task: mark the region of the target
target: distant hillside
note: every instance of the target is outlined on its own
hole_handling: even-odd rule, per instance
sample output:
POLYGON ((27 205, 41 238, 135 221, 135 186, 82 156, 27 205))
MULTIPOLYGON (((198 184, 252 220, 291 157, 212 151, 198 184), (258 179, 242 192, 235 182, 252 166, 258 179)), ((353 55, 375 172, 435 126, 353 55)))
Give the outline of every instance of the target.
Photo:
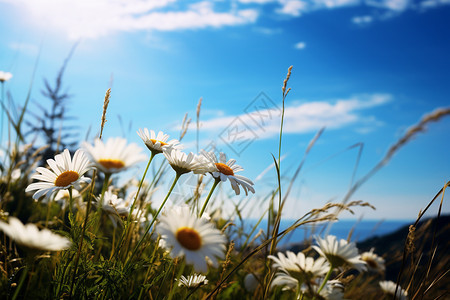
MULTIPOLYGON (((450 271, 450 215, 440 216, 439 220, 432 218, 420 222, 415 230, 414 251, 408 255, 405 265, 401 282, 403 286, 406 286, 413 274, 418 261, 420 258, 419 266, 415 274, 412 285, 418 285, 423 282, 424 286, 428 286, 433 280, 443 275, 446 271, 450 271), (427 280, 425 277, 428 262, 433 251, 431 248, 433 237, 433 233, 438 225, 435 237, 434 248, 437 247, 427 280)), ((396 281, 401 268, 406 237, 408 236, 409 226, 405 226, 394 232, 386 235, 373 237, 357 244, 361 252, 375 248, 375 253, 385 258, 386 262, 386 279, 396 281)), ((450 274, 446 274, 433 288, 433 297, 442 294, 442 292, 450 290, 450 274)), ((430 294, 423 299, 433 299, 430 294)))

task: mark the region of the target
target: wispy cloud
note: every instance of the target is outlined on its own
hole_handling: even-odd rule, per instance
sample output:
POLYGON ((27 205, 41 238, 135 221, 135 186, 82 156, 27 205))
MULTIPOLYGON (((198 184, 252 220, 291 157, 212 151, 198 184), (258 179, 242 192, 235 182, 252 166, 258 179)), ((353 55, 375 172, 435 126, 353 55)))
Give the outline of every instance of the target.
POLYGON ((364 2, 366 6, 376 9, 370 14, 361 16, 355 16, 350 20, 355 24, 363 26, 376 21, 381 21, 390 19, 390 18, 398 16, 404 12, 408 10, 423 12, 432 9, 442 6, 446 5, 450 5, 450 0, 424 0, 420 1, 404 0, 367 0, 364 2))
POLYGON ((305 49, 306 45, 304 42, 299 42, 295 44, 294 47, 296 49, 300 50, 305 49))
POLYGON ((39 51, 39 46, 33 44, 18 42, 12 42, 8 45, 10 49, 11 49, 19 51, 27 55, 36 56, 39 51))
POLYGON ((421 10, 425 10, 438 7, 444 5, 450 5, 450 0, 423 0, 419 5, 419 9, 421 10))
POLYGON ((272 35, 279 34, 283 32, 282 28, 275 28, 259 27, 255 27, 254 30, 255 31, 262 34, 267 35, 272 35))
POLYGON ((352 22, 359 25, 363 25, 371 23, 374 21, 374 17, 369 15, 366 15, 362 16, 357 16, 352 18, 352 22))
POLYGON ((50 28, 56 28, 65 32, 70 39, 87 38, 95 38, 117 32, 147 30, 169 31, 190 29, 215 28, 253 23, 258 19, 258 11, 253 9, 240 9, 231 7, 228 11, 216 10, 213 3, 208 1, 200 1, 181 8, 183 3, 178 3, 174 0, 145 1, 141 0, 118 0, 114 1, 102 0, 81 0, 77 1, 65 0, 2 0, 14 5, 20 6, 29 13, 31 19, 35 21, 37 26, 44 24, 50 28))
MULTIPOLYGON (((20 10, 28 14, 24 17, 36 26, 46 26, 47 28, 61 31, 71 39, 86 38, 96 38, 119 32, 152 31, 168 31, 211 28, 220 28, 230 26, 240 26, 256 23, 260 15, 269 11, 290 17, 299 17, 303 14, 321 10, 328 10, 354 6, 365 6, 375 10, 382 10, 376 14, 381 17, 369 19, 369 16, 355 17, 351 20, 357 24, 366 24, 376 19, 387 19, 382 16, 395 16, 409 9, 423 11, 444 5, 450 5, 450 0, 424 0, 416 2, 409 0, 240 0, 231 2, 221 1, 197 1, 189 2, 178 0, 84 0, 0 0, 9 4, 20 7, 20 10), (270 6, 269 10, 260 8, 270 6)), ((279 31, 265 28, 259 31, 263 33, 272 34, 279 31)))
MULTIPOLYGON (((314 132, 325 126, 328 130, 333 129, 339 129, 350 125, 359 124, 366 128, 360 132, 369 132, 371 128, 378 126, 382 123, 373 116, 364 114, 361 112, 375 107, 383 105, 392 100, 392 96, 388 94, 372 94, 370 95, 360 95, 345 99, 339 99, 331 101, 318 101, 287 105, 285 109, 285 118, 284 133, 305 133, 314 132)), ((280 114, 279 110, 272 108, 266 108, 256 111, 250 111, 244 114, 225 116, 211 119, 201 122, 201 128, 202 132, 222 132, 222 135, 228 135, 227 131, 231 131, 241 132, 241 138, 255 138, 262 139, 271 138, 279 134, 280 118, 280 114)))
POLYGON ((366 3, 369 6, 380 8, 388 9, 388 10, 400 12, 405 10, 411 5, 411 1, 409 0, 367 0, 366 3))

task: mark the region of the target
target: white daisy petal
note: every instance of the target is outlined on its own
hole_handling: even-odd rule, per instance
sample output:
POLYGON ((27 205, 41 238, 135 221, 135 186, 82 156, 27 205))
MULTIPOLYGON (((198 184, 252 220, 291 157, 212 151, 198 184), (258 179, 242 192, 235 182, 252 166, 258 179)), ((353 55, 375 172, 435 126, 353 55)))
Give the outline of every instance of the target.
POLYGON ((17 243, 28 248, 30 248, 45 251, 58 251, 63 250, 69 248, 71 244, 70 240, 65 237, 55 234, 47 229, 38 230, 37 226, 33 224, 29 224, 25 225, 19 220, 13 217, 9 218, 9 224, 4 222, 0 221, 0 230, 2 231, 17 243))
POLYGON ((164 149, 170 148, 174 148, 180 150, 182 147, 179 141, 174 139, 168 141, 169 135, 163 133, 160 130, 156 136, 155 132, 152 130, 149 131, 147 128, 142 129, 139 129, 138 134, 144 142, 147 147, 150 151, 155 154, 162 153, 164 149))
POLYGON ((394 296, 395 294, 395 299, 402 300, 406 300, 408 299, 408 295, 407 291, 406 291, 399 286, 398 289, 396 283, 390 281, 380 281, 379 284, 384 293, 390 298, 394 296), (395 293, 396 289, 397 291, 396 295, 395 293))
POLYGON ((206 256, 215 265, 217 265, 217 258, 224 258, 225 247, 226 239, 224 235, 217 229, 205 218, 198 218, 190 213, 189 207, 185 206, 166 209, 166 213, 162 215, 156 228, 156 232, 161 235, 161 239, 168 248, 172 248, 170 254, 172 258, 184 256, 187 263, 192 264, 197 272, 207 272, 207 267, 206 256))
POLYGON ((135 143, 127 144, 127 140, 119 137, 108 139, 104 144, 102 140, 96 139, 93 146, 85 141, 82 145, 90 159, 98 169, 105 173, 115 173, 123 171, 133 166, 142 161, 146 160, 146 155, 142 153, 142 149, 135 143))
POLYGON ((236 196, 240 194, 240 186, 244 189, 245 194, 248 195, 248 190, 255 194, 255 191, 253 187, 254 183, 249 179, 243 176, 234 174, 237 172, 244 170, 241 166, 237 165, 235 159, 229 159, 227 163, 226 156, 222 151, 219 155, 219 163, 216 156, 213 151, 207 152, 202 149, 201 153, 204 158, 209 161, 213 168, 209 171, 214 178, 225 182, 225 181, 229 180, 232 188, 235 192, 236 196))
POLYGON ((359 254, 355 243, 348 243, 346 240, 342 239, 338 242, 336 236, 328 235, 326 239, 321 239, 320 237, 316 237, 316 241, 319 246, 312 246, 320 255, 324 257, 336 268, 346 265, 348 265, 360 271, 365 271, 367 268, 366 262, 364 262, 359 254))
POLYGON ((56 155, 54 160, 49 158, 47 161, 53 171, 40 167, 35 170, 41 174, 35 174, 31 177, 40 181, 41 182, 32 183, 26 188, 25 192, 36 191, 32 197, 37 200, 41 197, 45 195, 47 200, 56 191, 73 187, 78 188, 80 184, 85 182, 89 183, 90 179, 83 176, 89 169, 89 160, 81 150, 77 150, 72 160, 68 149, 65 149, 62 154, 56 155))

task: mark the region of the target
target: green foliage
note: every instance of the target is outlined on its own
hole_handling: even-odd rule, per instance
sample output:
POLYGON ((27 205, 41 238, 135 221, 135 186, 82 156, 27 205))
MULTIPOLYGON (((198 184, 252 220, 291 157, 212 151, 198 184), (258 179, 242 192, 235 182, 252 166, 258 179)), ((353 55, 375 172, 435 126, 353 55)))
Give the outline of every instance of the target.
MULTIPOLYGON (((273 285, 274 279, 279 273, 266 256, 280 251, 279 242, 289 233, 306 226, 335 221, 342 211, 351 211, 356 207, 372 207, 366 202, 349 200, 350 196, 373 172, 369 172, 367 176, 350 188, 349 193, 341 203, 331 203, 306 213, 285 230, 280 230, 282 212, 290 190, 303 164, 302 160, 293 179, 284 176, 281 161, 282 123, 280 130, 278 159, 273 155, 277 181, 273 183, 271 191, 267 195, 259 196, 259 205, 267 208, 254 227, 248 230, 244 208, 248 204, 247 199, 235 204, 233 217, 222 214, 220 199, 231 202, 230 197, 214 197, 200 193, 206 185, 199 178, 195 196, 182 196, 177 204, 188 203, 193 211, 200 211, 201 201, 210 208, 212 224, 227 236, 228 240, 226 257, 216 266, 210 266, 207 275, 208 284, 193 288, 180 285, 180 276, 194 274, 194 268, 181 257, 175 258, 159 244, 160 237, 155 232, 155 226, 162 208, 154 204, 162 201, 154 190, 164 189, 166 183, 175 176, 164 159, 155 167, 148 183, 141 177, 139 188, 134 184, 135 178, 114 189, 118 197, 128 198, 128 202, 136 200, 136 210, 142 213, 138 216, 103 210, 102 205, 105 192, 117 179, 108 174, 87 173, 92 179, 92 183, 80 189, 81 200, 71 200, 56 201, 54 195, 49 199, 34 200, 25 190, 32 181, 30 177, 39 164, 63 147, 73 147, 75 143, 63 142, 70 135, 60 134, 55 130, 56 123, 66 119, 65 109, 67 94, 62 92, 62 76, 68 60, 66 60, 57 78, 55 87, 51 87, 47 81, 45 95, 53 100, 50 113, 45 109, 39 126, 31 126, 31 132, 45 136, 44 143, 50 146, 39 148, 39 144, 27 144, 20 138, 6 150, 7 155, 1 165, 0 192, 0 220, 6 221, 8 216, 16 216, 25 223, 34 223, 41 229, 46 228, 71 240, 71 247, 62 251, 48 252, 29 249, 14 242, 8 235, 0 231, 0 299, 203 299, 207 298, 226 299, 294 299, 301 294, 303 299, 323 299, 311 287, 317 282, 306 282, 292 291, 273 285), (254 288, 246 286, 246 276, 251 273, 257 276, 254 288), (255 232, 264 218, 269 222, 266 230, 255 232), (12 176, 14 170, 20 170, 20 176, 12 176), (128 196, 137 190, 141 191, 134 197, 128 196)), ((404 256, 386 257, 388 265, 402 260, 402 269, 399 281, 415 298, 420 299, 420 292, 435 297, 439 296, 448 278, 448 259, 441 265, 432 263, 439 259, 422 249, 418 254, 410 247, 404 256), (427 268, 415 268, 421 263, 417 256, 427 252, 427 268), (423 283, 418 283, 417 278, 423 279, 423 283), (411 264, 411 268, 406 267, 407 262, 411 264), (411 254, 410 262, 406 257, 411 254)), ((377 283, 384 278, 384 273, 356 273, 349 265, 329 273, 344 285, 346 299, 379 299, 382 295, 377 283)), ((409 247, 416 240, 423 242, 431 240, 430 246, 435 252, 437 232, 430 229, 413 236, 408 235, 409 247)), ((301 245, 305 254, 317 258, 311 248, 311 235, 307 236, 301 245)), ((322 131, 320 131, 305 152, 306 156, 322 131)), ((286 79, 283 91, 283 103, 288 92, 286 79)), ((439 193, 443 198, 447 184, 439 193)), ((17 137, 27 136, 17 131, 17 137)), ((18 131, 22 127, 13 124, 18 131)))

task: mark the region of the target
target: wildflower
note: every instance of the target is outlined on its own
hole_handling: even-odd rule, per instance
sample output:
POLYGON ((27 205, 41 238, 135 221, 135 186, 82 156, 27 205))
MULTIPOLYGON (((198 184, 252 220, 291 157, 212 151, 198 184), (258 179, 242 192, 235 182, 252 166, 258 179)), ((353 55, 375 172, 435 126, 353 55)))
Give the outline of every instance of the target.
POLYGON ((147 128, 139 129, 138 134, 144 142, 148 149, 154 154, 162 153, 164 148, 165 149, 169 147, 180 149, 181 147, 180 142, 175 139, 168 141, 169 135, 163 133, 160 130, 156 136, 155 132, 152 130, 149 131, 147 128))
POLYGON ((185 256, 187 263, 194 265, 194 269, 198 272, 207 272, 207 266, 206 259, 208 257, 213 266, 218 266, 217 257, 223 259, 224 255, 226 239, 223 234, 204 218, 198 218, 190 213, 189 208, 186 206, 167 210, 166 214, 161 217, 159 223, 156 228, 156 231, 166 243, 168 247, 172 247, 170 253, 172 258, 185 256))
MULTIPOLYGON (((321 277, 327 273, 330 267, 327 262, 324 258, 319 258, 315 260, 311 257, 306 257, 301 251, 297 255, 290 251, 286 251, 286 256, 282 253, 278 253, 278 257, 271 255, 267 256, 274 261, 274 267, 280 271, 281 278, 284 278, 284 275, 287 275, 295 279, 301 283, 310 281, 317 277, 321 277)), ((277 281, 283 280, 285 279, 279 279, 277 281)))
POLYGON ((8 72, 0 71, 0 82, 2 82, 2 83, 6 81, 9 81, 13 76, 12 74, 8 72))
POLYGON ((338 242, 336 236, 328 235, 325 240, 318 237, 316 239, 319 246, 312 246, 321 256, 325 257, 334 268, 337 268, 345 265, 349 265, 354 268, 360 271, 366 270, 366 263, 362 261, 355 243, 348 243, 346 240, 342 239, 338 242))
POLYGON ((408 299, 408 295, 407 291, 406 291, 399 286, 398 289, 396 288, 397 284, 391 281, 380 281, 379 284, 381 288, 385 294, 391 297, 394 296, 396 289, 397 289, 397 293, 395 297, 395 299, 403 300, 407 300, 408 299))
POLYGON ((181 175, 192 171, 196 174, 204 174, 209 170, 208 167, 210 165, 196 155, 191 152, 188 154, 186 154, 177 149, 173 148, 167 148, 162 151, 164 155, 173 169, 175 170, 178 175, 181 175))
POLYGON ((11 180, 15 181, 19 179, 21 175, 21 170, 16 168, 17 169, 14 169, 11 173, 11 180))
POLYGON ((143 150, 134 143, 127 145, 127 140, 119 137, 114 138, 109 138, 105 144, 101 139, 96 139, 93 146, 86 142, 83 143, 83 147, 90 158, 98 169, 107 174, 121 172, 146 159, 145 155, 140 152, 143 150))
POLYGON ((327 281, 325 285, 322 290, 318 292, 322 284, 324 279, 322 278, 302 285, 301 290, 304 295, 312 298, 316 296, 316 299, 333 300, 344 300, 344 287, 342 283, 338 280, 333 280, 327 281))
POLYGON ((374 248, 372 248, 369 252, 365 252, 361 254, 361 260, 365 261, 369 269, 378 272, 382 273, 385 269, 385 260, 381 257, 374 253, 373 254, 374 248))
POLYGON ((208 281, 206 278, 206 276, 199 274, 193 274, 195 275, 190 275, 186 277, 183 275, 182 274, 179 280, 179 286, 183 286, 183 285, 188 288, 196 288, 200 286, 205 285, 209 282, 208 281))
POLYGON ((69 150, 65 149, 62 153, 55 156, 55 159, 48 159, 47 162, 51 169, 51 170, 41 167, 39 167, 35 170, 40 174, 35 174, 31 177, 34 179, 40 180, 40 182, 33 183, 28 186, 25 191, 27 192, 37 190, 33 196, 34 199, 38 199, 45 195, 47 200, 54 192, 72 187, 79 189, 81 183, 90 183, 91 179, 83 176, 90 168, 89 159, 84 155, 83 151, 79 150, 76 151, 72 160, 70 156, 69 150))
POLYGON ((65 237, 58 235, 47 229, 39 230, 37 226, 32 223, 25 225, 18 219, 10 216, 9 223, 10 224, 0 221, 0 230, 1 230, 18 244, 31 249, 46 251, 60 251, 69 248, 71 244, 70 240, 65 237))
POLYGON ((124 199, 120 198, 112 191, 113 187, 111 185, 108 190, 104 192, 103 198, 99 195, 95 204, 100 207, 107 214, 111 221, 114 227, 117 227, 117 220, 120 220, 120 216, 124 216, 128 215, 130 209, 124 199))
POLYGON ((254 183, 249 179, 243 176, 239 175, 235 175, 235 173, 244 170, 241 166, 235 164, 236 160, 232 159, 227 161, 224 153, 220 152, 220 157, 219 161, 213 151, 210 152, 202 151, 203 155, 210 164, 212 164, 212 169, 208 170, 216 180, 224 181, 224 182, 228 179, 231 185, 237 196, 240 194, 240 185, 244 190, 246 195, 248 195, 248 190, 255 194, 255 191, 253 187, 254 183))
POLYGON ((277 272, 272 282, 271 287, 278 286, 283 286, 283 290, 294 290, 294 291, 298 288, 298 284, 299 284, 298 280, 287 274, 283 272, 277 272))

